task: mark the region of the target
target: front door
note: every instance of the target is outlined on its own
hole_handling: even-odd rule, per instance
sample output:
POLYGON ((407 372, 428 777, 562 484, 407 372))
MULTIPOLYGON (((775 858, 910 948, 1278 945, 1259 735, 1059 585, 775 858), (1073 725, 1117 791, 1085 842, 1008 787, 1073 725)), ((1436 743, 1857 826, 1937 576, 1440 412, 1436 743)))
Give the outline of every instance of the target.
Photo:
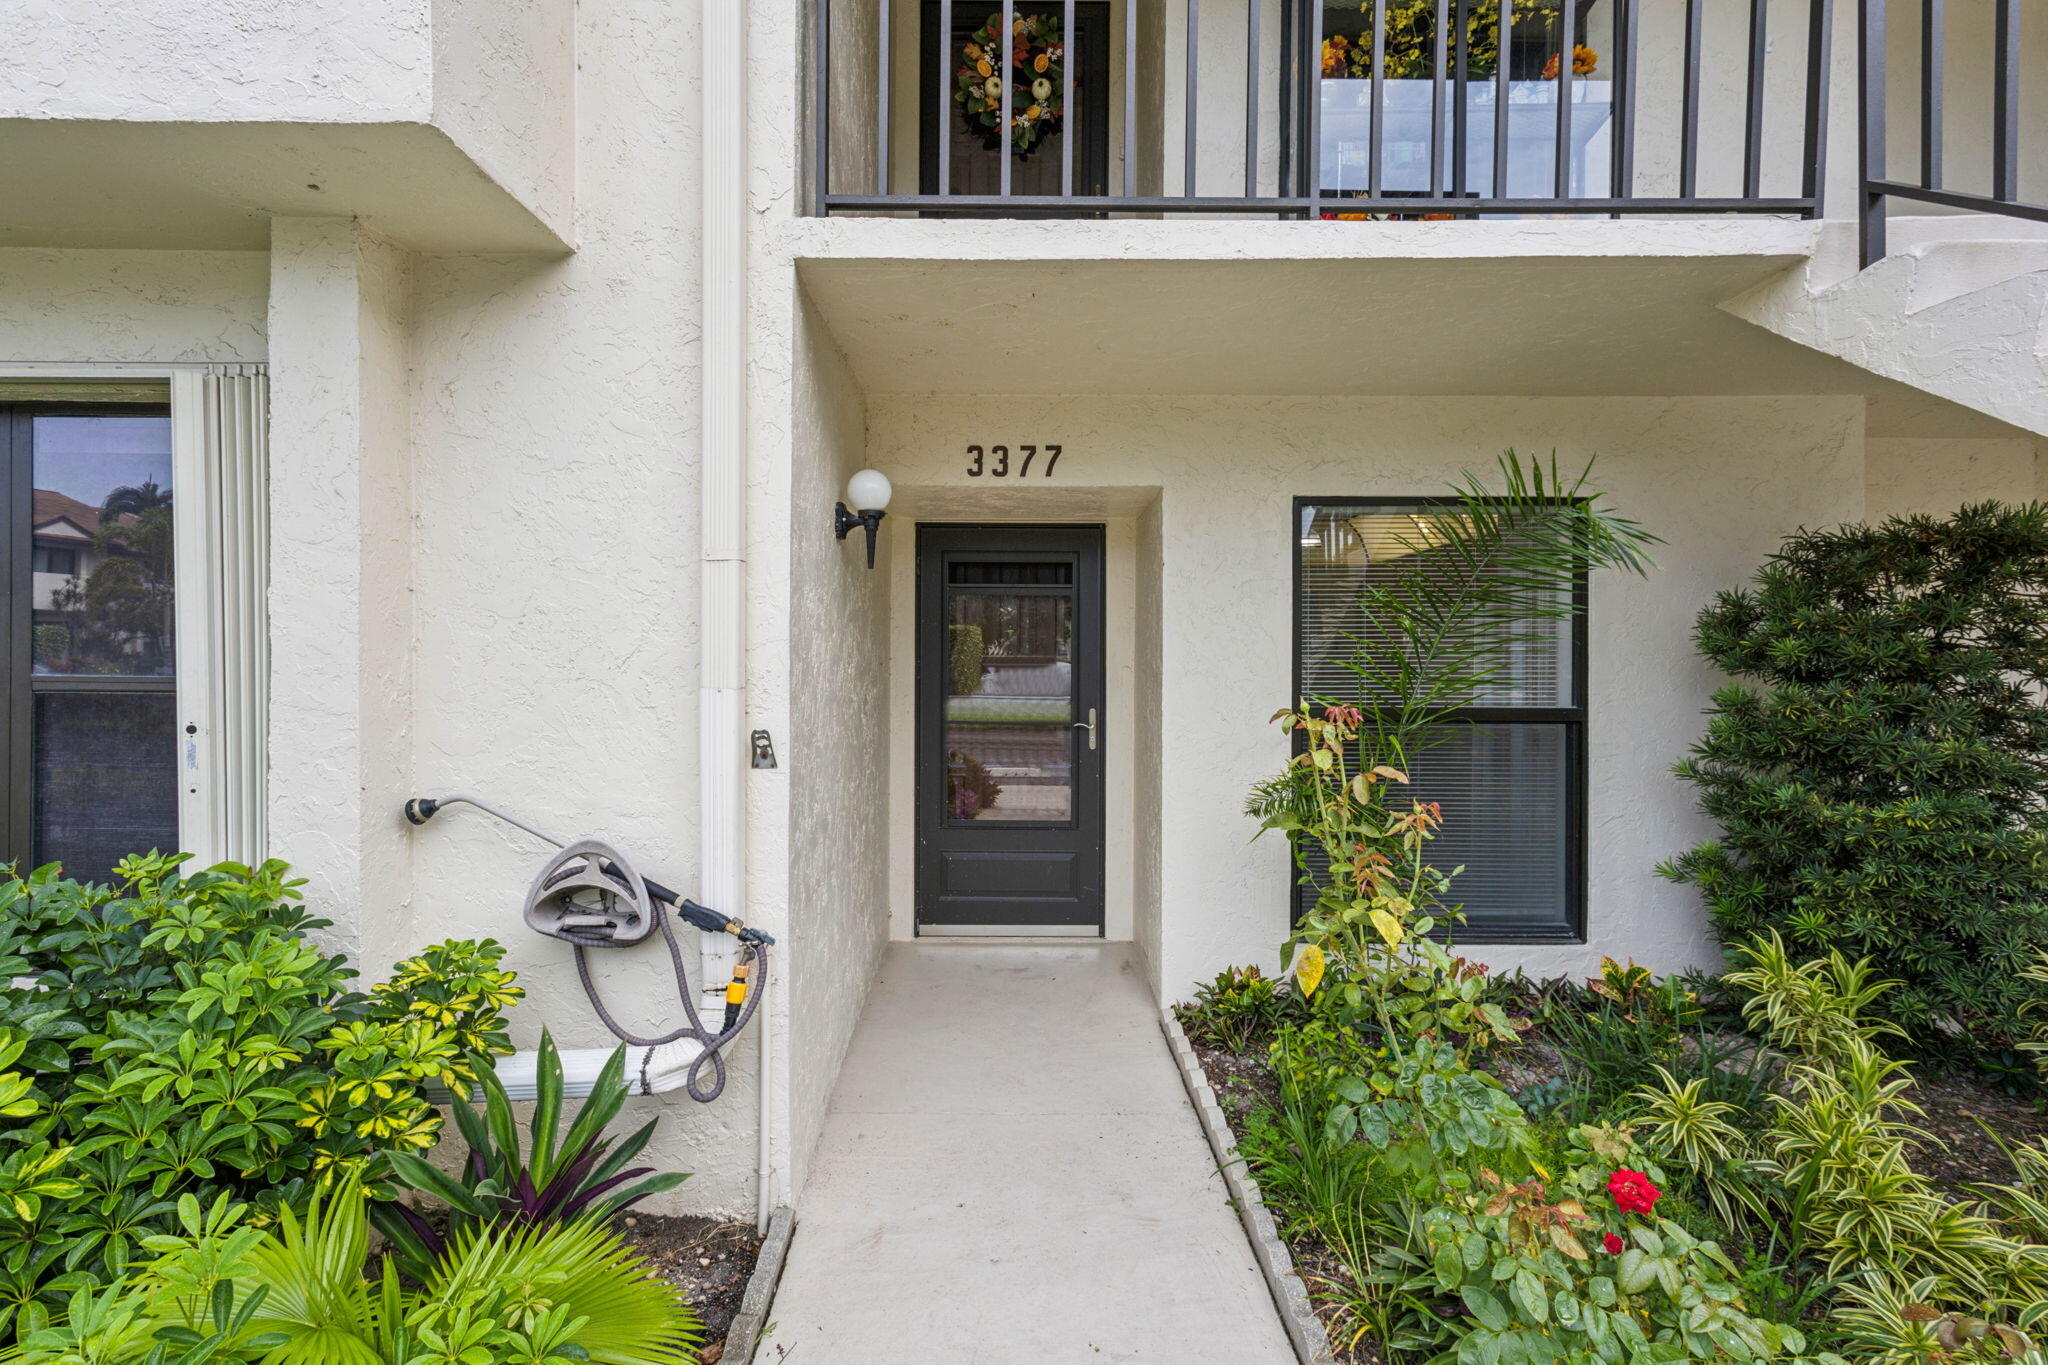
POLYGON ((1103 749, 1109 734, 1103 714, 1103 532, 1099 526, 926 526, 918 534, 916 916, 919 933, 1097 935, 1103 930, 1104 876, 1103 749))

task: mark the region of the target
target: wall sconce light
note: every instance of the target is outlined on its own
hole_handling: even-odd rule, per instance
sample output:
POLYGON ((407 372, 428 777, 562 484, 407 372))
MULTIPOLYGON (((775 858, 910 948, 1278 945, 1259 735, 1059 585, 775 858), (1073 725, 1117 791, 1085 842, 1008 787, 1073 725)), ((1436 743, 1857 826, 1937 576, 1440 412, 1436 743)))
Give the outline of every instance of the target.
POLYGON ((892 493, 891 481, 878 470, 865 469, 855 473, 849 480, 846 491, 846 500, 836 504, 835 519, 835 535, 842 541, 856 527, 865 527, 867 568, 874 568, 877 532, 892 493), (848 503, 858 510, 849 512, 848 503))

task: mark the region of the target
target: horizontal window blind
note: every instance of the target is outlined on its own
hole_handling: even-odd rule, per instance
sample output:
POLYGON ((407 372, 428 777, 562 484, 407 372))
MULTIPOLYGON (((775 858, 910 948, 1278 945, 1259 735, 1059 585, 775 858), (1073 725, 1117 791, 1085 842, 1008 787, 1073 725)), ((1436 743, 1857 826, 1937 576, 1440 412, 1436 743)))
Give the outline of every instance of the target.
MULTIPOLYGON (((1467 917, 1457 936, 1472 941, 1544 941, 1575 937, 1581 922, 1584 685, 1580 663, 1582 614, 1530 621, 1504 632, 1492 663, 1498 670, 1494 683, 1451 716, 1409 762, 1410 783, 1395 800, 1435 801, 1445 822, 1430 847, 1431 862, 1446 871, 1463 866, 1450 897, 1467 917)), ((1421 570, 1464 575, 1464 562, 1444 549, 1446 519, 1456 513, 1424 502, 1303 500, 1297 503, 1296 686, 1301 697, 1370 707, 1388 700, 1377 683, 1408 642, 1386 617, 1400 606, 1399 592, 1421 570), (1394 597, 1369 605, 1360 600, 1377 591, 1394 597)), ((1299 890, 1298 910, 1313 904, 1314 890, 1299 890)))

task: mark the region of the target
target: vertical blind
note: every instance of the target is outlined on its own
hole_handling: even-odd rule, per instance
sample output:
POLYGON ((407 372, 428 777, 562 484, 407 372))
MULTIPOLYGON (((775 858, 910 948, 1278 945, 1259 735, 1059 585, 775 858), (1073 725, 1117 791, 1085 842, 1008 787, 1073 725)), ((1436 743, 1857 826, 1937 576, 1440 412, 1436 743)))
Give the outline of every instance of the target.
MULTIPOLYGON (((1501 639, 1494 682, 1440 726, 1425 748, 1409 755, 1410 784, 1398 799, 1440 803, 1444 821, 1428 855, 1445 872, 1462 866, 1450 897, 1467 918, 1456 936, 1475 941, 1542 941, 1574 937, 1580 920, 1583 689, 1574 617, 1531 622, 1501 639)), ((1397 591, 1418 567, 1427 570, 1442 517, 1456 514, 1420 502, 1360 501, 1298 503, 1296 622, 1299 696, 1371 707, 1386 700, 1350 663, 1363 657, 1381 664, 1404 644, 1359 604, 1373 590, 1397 591)), ((1303 887, 1298 904, 1302 910, 1313 902, 1313 888, 1303 887)))

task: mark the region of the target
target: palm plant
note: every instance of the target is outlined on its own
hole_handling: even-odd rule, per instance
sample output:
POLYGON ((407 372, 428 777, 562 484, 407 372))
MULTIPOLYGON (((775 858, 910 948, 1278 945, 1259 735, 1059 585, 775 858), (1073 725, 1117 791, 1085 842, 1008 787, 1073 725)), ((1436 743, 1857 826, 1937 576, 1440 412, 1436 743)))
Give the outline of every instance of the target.
MULTIPOLYGON (((1381 762, 1406 770, 1415 756, 1445 737, 1444 722, 1482 697, 1520 650, 1543 643, 1553 625, 1582 611, 1576 592, 1581 574, 1606 568, 1643 576, 1653 567, 1646 550, 1661 539, 1613 510, 1589 482, 1592 463, 1567 476, 1553 455, 1547 463, 1508 451, 1499 456, 1497 487, 1467 470, 1438 503, 1395 538, 1404 551, 1357 598, 1362 628, 1345 634, 1354 651, 1344 665, 1358 680, 1356 697, 1303 699, 1356 706, 1360 712, 1361 771, 1381 762)), ((1299 768, 1255 786, 1247 810, 1261 821, 1282 813, 1313 815, 1299 768)))
POLYGON ((530 1121, 531 1146, 522 1143, 510 1101, 493 1071, 480 1068, 477 1078, 485 1103, 481 1114, 458 1096, 451 1099, 451 1111, 470 1150, 459 1175, 450 1175, 412 1153, 388 1152, 389 1167, 399 1181, 448 1205, 449 1219, 446 1233, 400 1201, 373 1205, 371 1217, 391 1241, 402 1268, 415 1279, 425 1283, 456 1243, 476 1228, 507 1224, 528 1228, 576 1220, 603 1221, 649 1196, 675 1187, 688 1177, 685 1173, 655 1173, 653 1167, 628 1165, 648 1144, 658 1120, 652 1119, 617 1144, 604 1133, 626 1100, 624 1046, 614 1051, 565 1134, 556 1133, 564 1108, 564 1078, 557 1047, 544 1031, 538 1053, 536 1105, 530 1121))
POLYGON ((274 1230, 260 1230, 241 1222, 245 1209, 222 1198, 209 1210, 188 1196, 179 1210, 187 1235, 151 1239, 158 1258, 112 1288, 74 1294, 62 1322, 39 1330, 0 1357, 4 1365, 345 1365, 471 1365, 561 1365, 574 1360, 610 1365, 677 1365, 695 1360, 701 1325, 675 1288, 664 1283, 608 1229, 590 1220, 535 1226, 478 1226, 458 1235, 418 1289, 408 1287, 388 1259, 376 1281, 364 1278, 369 1228, 364 1191, 353 1175, 317 1194, 302 1216, 285 1207, 274 1230))

